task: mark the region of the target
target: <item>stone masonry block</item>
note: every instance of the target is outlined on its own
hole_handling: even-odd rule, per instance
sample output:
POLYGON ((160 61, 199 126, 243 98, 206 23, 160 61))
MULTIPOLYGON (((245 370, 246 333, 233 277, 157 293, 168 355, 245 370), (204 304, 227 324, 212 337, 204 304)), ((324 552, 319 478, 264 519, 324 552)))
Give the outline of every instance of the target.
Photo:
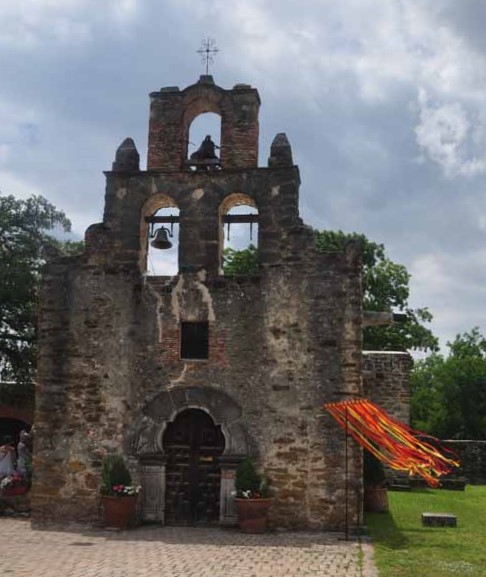
POLYGON ((430 527, 457 527, 457 518, 455 515, 447 513, 435 513, 423 512, 422 515, 422 525, 430 527))

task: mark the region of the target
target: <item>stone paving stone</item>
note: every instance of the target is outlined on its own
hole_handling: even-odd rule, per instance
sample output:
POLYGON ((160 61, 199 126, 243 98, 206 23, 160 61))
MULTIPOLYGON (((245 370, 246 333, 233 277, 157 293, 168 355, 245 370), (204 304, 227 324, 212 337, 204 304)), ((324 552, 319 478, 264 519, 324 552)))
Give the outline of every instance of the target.
POLYGON ((372 560, 368 559, 363 573, 359 564, 360 544, 354 541, 341 541, 335 534, 289 532, 260 535, 245 535, 233 529, 182 528, 148 526, 120 533, 78 527, 66 529, 32 530, 28 520, 0 518, 0 577, 23 577, 282 577, 372 577, 376 575, 372 560))

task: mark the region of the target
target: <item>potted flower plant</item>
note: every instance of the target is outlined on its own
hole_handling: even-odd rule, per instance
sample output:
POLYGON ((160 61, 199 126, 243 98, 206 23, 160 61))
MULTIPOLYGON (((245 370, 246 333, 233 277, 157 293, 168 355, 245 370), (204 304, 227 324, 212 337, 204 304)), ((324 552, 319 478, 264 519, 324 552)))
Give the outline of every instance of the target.
POLYGON ((5 476, 0 480, 0 492, 3 496, 8 497, 21 495, 25 494, 28 490, 28 486, 24 477, 18 472, 14 472, 13 474, 5 476))
POLYGON ((262 533, 266 530, 268 510, 272 502, 268 486, 263 477, 257 473, 253 459, 246 458, 237 468, 235 482, 235 499, 238 515, 239 525, 242 531, 246 533, 262 533))
POLYGON ((127 529, 135 525, 137 496, 141 488, 132 484, 131 476, 122 457, 118 455, 108 455, 103 458, 102 469, 102 484, 101 491, 105 526, 121 529, 127 529))
POLYGON ((388 512, 388 499, 386 478, 382 463, 379 460, 366 450, 363 450, 363 470, 364 492, 364 510, 368 512, 388 512))

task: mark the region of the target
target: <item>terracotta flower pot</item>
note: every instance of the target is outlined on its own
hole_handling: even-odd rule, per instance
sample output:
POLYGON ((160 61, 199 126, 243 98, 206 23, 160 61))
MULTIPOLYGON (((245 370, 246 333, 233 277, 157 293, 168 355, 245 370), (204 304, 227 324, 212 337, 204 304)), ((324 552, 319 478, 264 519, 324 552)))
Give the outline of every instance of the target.
POLYGON ((137 496, 103 496, 102 500, 104 515, 104 522, 105 526, 124 530, 135 526, 136 516, 136 512, 137 496))
POLYGON ((15 496, 22 495, 27 493, 28 489, 26 486, 14 486, 12 487, 8 487, 3 490, 2 494, 6 497, 10 497, 15 496))
POLYGON ((365 485, 364 490, 364 510, 368 512, 376 512, 381 513, 388 512, 389 508, 388 504, 387 487, 383 485, 365 485))
POLYGON ((237 509, 240 529, 245 533, 251 533, 256 534, 265 532, 267 524, 267 520, 268 510, 272 503, 272 499, 237 499, 235 501, 237 509))

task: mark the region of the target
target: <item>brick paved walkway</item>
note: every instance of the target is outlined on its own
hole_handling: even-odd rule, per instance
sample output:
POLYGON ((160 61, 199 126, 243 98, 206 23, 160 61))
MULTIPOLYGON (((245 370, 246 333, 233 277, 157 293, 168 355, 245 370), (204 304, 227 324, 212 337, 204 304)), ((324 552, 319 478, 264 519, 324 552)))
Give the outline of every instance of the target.
POLYGON ((365 547, 365 563, 360 562, 360 545, 354 541, 345 542, 330 534, 292 533, 267 534, 259 536, 245 535, 235 530, 146 526, 132 531, 115 533, 77 528, 69 531, 53 530, 32 530, 28 520, 0 517, 0 575, 14 577, 308 577, 373 577, 374 569, 365 547))

